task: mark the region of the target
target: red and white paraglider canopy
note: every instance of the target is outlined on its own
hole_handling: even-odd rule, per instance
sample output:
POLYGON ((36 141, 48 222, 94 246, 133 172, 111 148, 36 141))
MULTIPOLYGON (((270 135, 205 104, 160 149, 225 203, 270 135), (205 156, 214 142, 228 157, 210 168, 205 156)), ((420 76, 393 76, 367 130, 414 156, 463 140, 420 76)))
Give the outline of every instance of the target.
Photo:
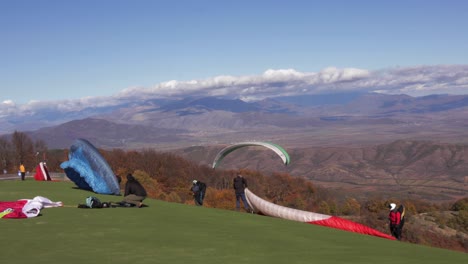
POLYGON ((35 180, 40 181, 50 181, 52 180, 50 176, 45 162, 41 162, 37 165, 36 169, 36 173, 34 176, 35 180))
POLYGON ((45 197, 37 196, 32 199, 22 199, 15 201, 0 201, 0 218, 6 219, 10 218, 14 219, 23 218, 30 218, 38 216, 43 208, 62 207, 63 205, 62 201, 55 202, 45 197))
POLYGON ((392 240, 396 239, 389 235, 359 223, 338 217, 295 209, 282 206, 269 202, 257 196, 246 187, 245 192, 247 201, 252 209, 256 212, 265 215, 284 219, 329 227, 346 231, 375 236, 392 240))

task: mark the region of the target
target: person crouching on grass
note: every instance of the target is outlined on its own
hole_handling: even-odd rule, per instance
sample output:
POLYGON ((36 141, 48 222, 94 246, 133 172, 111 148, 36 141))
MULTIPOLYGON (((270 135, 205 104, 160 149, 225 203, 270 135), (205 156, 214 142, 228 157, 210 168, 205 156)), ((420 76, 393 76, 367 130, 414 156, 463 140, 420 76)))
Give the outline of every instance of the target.
POLYGON ((123 201, 127 203, 132 204, 138 207, 142 207, 143 205, 143 200, 146 199, 147 193, 145 189, 140 183, 132 174, 128 174, 127 177, 127 181, 125 187, 124 197, 123 201))

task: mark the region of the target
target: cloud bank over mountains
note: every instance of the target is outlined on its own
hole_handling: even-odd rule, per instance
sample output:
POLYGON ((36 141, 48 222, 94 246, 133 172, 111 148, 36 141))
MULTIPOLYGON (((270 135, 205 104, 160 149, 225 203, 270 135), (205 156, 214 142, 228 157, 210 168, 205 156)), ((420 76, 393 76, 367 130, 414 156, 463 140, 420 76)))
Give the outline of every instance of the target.
POLYGON ((149 87, 136 87, 128 88, 115 95, 107 97, 90 97, 58 101, 32 101, 26 104, 20 105, 10 100, 0 103, 0 117, 15 115, 28 115, 40 110, 78 111, 91 107, 109 107, 127 102, 139 100, 212 96, 250 101, 261 100, 269 97, 340 93, 345 92, 375 92, 389 94, 405 94, 413 96, 422 96, 432 94, 468 94, 468 65, 436 65, 434 66, 420 66, 372 71, 363 69, 330 67, 317 72, 302 72, 292 69, 267 70, 262 75, 240 76, 232 76, 224 75, 201 80, 180 81, 172 80, 149 87))

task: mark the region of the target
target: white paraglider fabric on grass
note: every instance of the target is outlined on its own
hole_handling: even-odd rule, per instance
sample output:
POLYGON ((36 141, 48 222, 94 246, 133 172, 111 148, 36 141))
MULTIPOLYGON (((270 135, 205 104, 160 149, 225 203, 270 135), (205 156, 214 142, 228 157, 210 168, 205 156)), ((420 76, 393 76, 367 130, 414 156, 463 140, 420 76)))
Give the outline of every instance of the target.
POLYGON ((43 208, 62 207, 63 205, 62 201, 55 202, 45 197, 37 196, 32 199, 22 199, 15 201, 0 201, 0 212, 1 218, 30 218, 38 216, 43 208))

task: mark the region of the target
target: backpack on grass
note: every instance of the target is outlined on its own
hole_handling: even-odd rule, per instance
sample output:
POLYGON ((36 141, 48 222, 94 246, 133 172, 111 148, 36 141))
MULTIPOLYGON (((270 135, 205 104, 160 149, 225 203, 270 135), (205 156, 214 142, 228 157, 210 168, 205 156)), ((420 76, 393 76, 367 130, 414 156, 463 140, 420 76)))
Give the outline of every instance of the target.
POLYGON ((90 196, 85 199, 85 203, 83 204, 78 204, 78 208, 82 208, 86 209, 93 208, 107 208, 116 207, 116 205, 113 205, 112 202, 101 202, 98 198, 93 196, 90 196))
POLYGON ((86 198, 86 206, 90 208, 103 208, 102 203, 97 197, 91 196, 86 198))

